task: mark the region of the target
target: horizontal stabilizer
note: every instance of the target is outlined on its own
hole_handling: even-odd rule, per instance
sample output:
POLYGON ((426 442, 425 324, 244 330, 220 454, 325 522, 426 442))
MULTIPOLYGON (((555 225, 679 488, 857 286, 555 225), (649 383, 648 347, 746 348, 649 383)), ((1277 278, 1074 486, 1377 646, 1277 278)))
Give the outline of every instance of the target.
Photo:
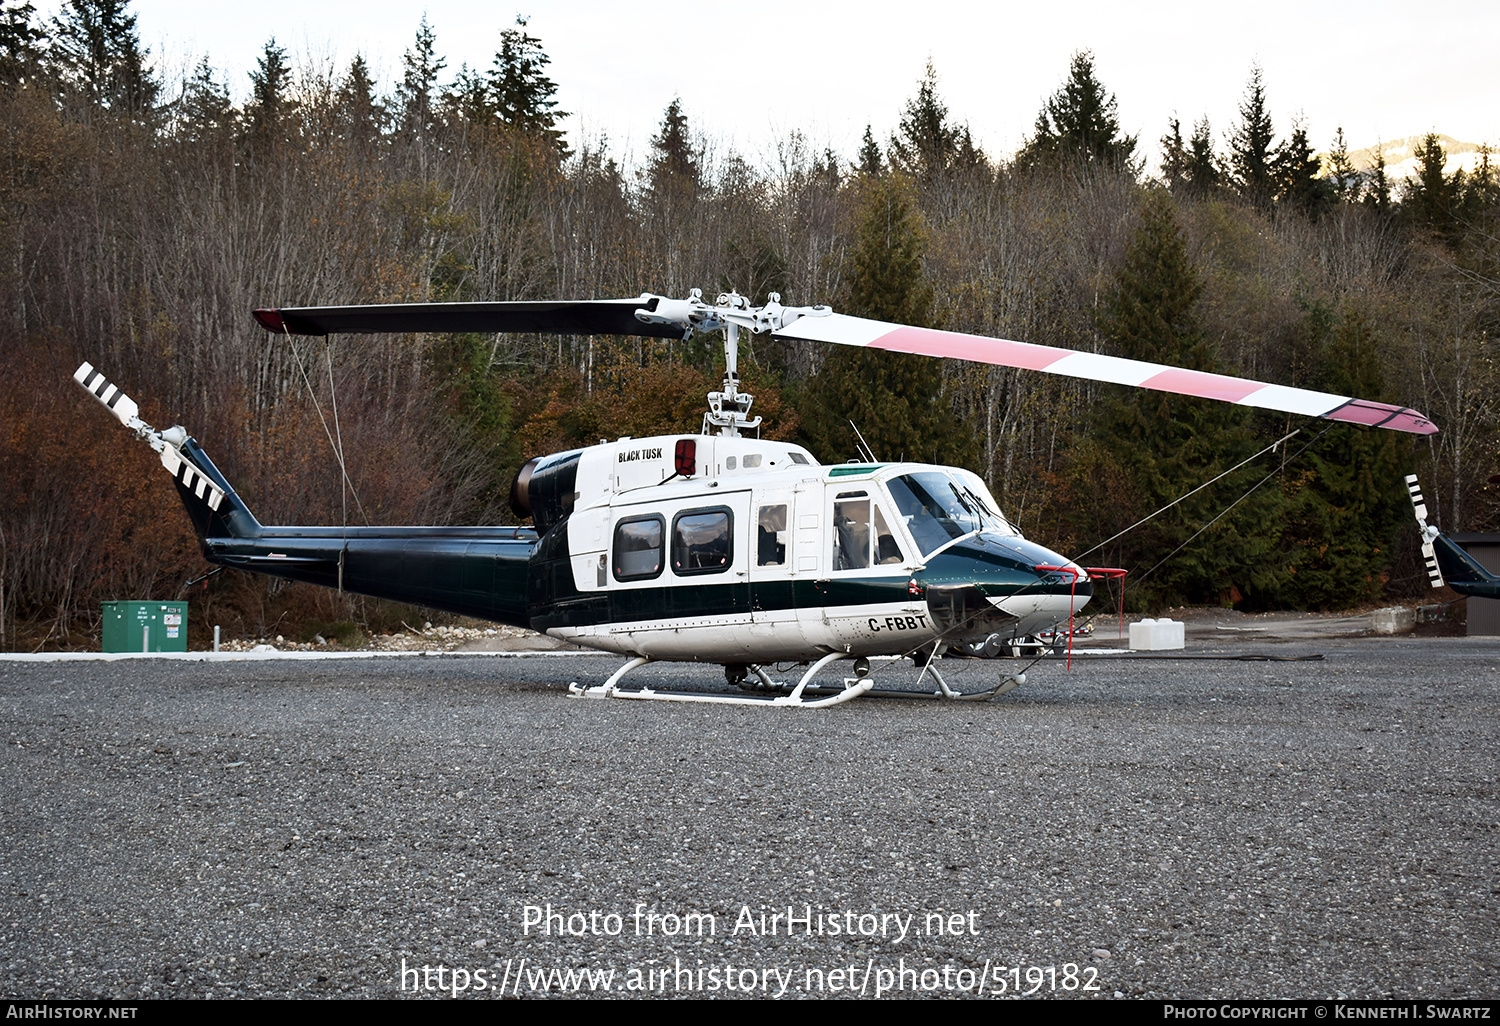
POLYGON ((227 553, 217 555, 216 561, 224 565, 259 572, 276 574, 288 567, 336 570, 338 566, 338 560, 321 557, 293 556, 272 553, 262 554, 248 554, 227 553))

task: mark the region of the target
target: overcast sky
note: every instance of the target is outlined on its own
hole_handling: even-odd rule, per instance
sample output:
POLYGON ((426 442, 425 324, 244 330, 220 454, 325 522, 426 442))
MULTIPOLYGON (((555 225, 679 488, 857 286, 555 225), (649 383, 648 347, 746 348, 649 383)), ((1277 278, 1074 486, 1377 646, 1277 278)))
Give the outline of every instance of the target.
POLYGON ((941 0, 847 4, 771 0, 737 5, 673 0, 636 5, 596 0, 554 0, 517 7, 450 0, 416 3, 381 0, 260 0, 254 5, 205 4, 198 0, 134 0, 139 31, 159 72, 175 82, 205 54, 241 99, 259 50, 272 35, 299 61, 333 61, 341 69, 360 52, 389 90, 425 10, 450 80, 461 64, 489 68, 502 30, 523 13, 548 54, 570 140, 607 134, 614 153, 631 161, 644 150, 674 95, 696 128, 754 157, 770 157, 779 138, 798 129, 813 143, 852 158, 867 122, 880 140, 890 136, 929 59, 938 71, 941 99, 992 156, 1012 154, 1030 130, 1043 100, 1061 85, 1075 50, 1091 49, 1101 81, 1117 95, 1122 129, 1135 135, 1154 164, 1170 117, 1181 117, 1185 134, 1200 115, 1209 116, 1219 145, 1234 123, 1253 62, 1260 62, 1278 137, 1285 137, 1294 115, 1305 119, 1314 146, 1325 150, 1341 124, 1353 149, 1434 129, 1467 142, 1500 142, 1500 90, 1496 86, 1495 46, 1500 42, 1500 3, 1455 0, 1426 9, 1411 0, 1380 0, 1357 5, 1280 0, 1251 6, 1176 2, 957 3, 941 0))

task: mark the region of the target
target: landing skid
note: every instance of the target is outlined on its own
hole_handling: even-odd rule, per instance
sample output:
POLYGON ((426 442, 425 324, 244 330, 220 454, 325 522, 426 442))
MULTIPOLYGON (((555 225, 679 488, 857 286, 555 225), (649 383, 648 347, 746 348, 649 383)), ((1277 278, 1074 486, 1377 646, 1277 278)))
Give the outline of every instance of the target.
POLYGON ((827 654, 809 667, 794 687, 771 679, 762 667, 752 664, 748 666, 765 690, 785 693, 759 696, 722 695, 666 691, 648 688, 625 690, 619 686, 625 675, 655 660, 642 656, 633 657, 617 670, 601 685, 586 688, 573 681, 567 690, 571 696, 601 699, 611 698, 713 704, 809 708, 823 708, 838 705, 860 696, 986 701, 1007 693, 1026 681, 1024 674, 1007 675, 993 689, 965 694, 952 689, 936 668, 928 664, 917 683, 930 674, 939 686, 939 691, 931 692, 876 688, 869 676, 869 660, 835 652, 827 654), (845 677, 843 687, 811 686, 812 678, 828 665, 839 660, 854 660, 856 677, 845 677))
MULTIPOLYGON (((835 660, 852 658, 842 653, 830 653, 811 666, 798 684, 788 694, 762 697, 705 694, 663 691, 647 688, 631 691, 622 690, 619 683, 629 672, 654 661, 644 656, 634 657, 621 667, 602 685, 586 688, 575 682, 569 685, 569 693, 574 696, 603 699, 611 698, 718 704, 823 708, 843 703, 868 692, 874 685, 868 678, 846 679, 843 689, 818 689, 818 693, 828 696, 812 700, 804 699, 808 683, 819 670, 835 660)), ((757 666, 756 673, 769 684, 773 684, 757 666)))
MULTIPOLYGON (((871 688, 867 693, 870 697, 887 698, 952 700, 957 701, 987 701, 1008 693, 1027 681, 1024 673, 1006 675, 991 689, 965 693, 953 689, 942 676, 936 667, 928 664, 918 682, 919 686, 924 677, 931 676, 940 687, 937 691, 903 690, 887 688, 871 688)), ((821 694, 830 689, 812 687, 804 693, 821 694)))

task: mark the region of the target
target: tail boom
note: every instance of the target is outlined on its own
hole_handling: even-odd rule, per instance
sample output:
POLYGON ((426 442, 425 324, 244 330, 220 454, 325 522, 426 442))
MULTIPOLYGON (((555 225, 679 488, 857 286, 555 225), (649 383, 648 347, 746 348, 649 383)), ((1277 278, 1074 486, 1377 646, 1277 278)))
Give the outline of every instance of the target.
POLYGON ((193 523, 205 559, 214 564, 374 597, 416 604, 517 626, 530 626, 527 605, 527 567, 538 541, 530 528, 492 527, 263 527, 196 440, 182 426, 159 431, 140 419, 138 404, 86 362, 75 372, 74 379, 159 454, 193 523))

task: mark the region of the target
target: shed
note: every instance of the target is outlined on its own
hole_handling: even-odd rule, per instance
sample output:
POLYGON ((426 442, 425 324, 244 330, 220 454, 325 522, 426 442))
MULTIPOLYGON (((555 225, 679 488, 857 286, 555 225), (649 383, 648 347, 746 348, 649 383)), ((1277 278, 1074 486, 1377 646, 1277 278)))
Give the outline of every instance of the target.
MULTIPOLYGON (((1448 536, 1490 572, 1500 574, 1500 533, 1469 533, 1454 533, 1448 536)), ((1500 636, 1500 600, 1470 596, 1467 601, 1467 635, 1472 636, 1500 636)))

